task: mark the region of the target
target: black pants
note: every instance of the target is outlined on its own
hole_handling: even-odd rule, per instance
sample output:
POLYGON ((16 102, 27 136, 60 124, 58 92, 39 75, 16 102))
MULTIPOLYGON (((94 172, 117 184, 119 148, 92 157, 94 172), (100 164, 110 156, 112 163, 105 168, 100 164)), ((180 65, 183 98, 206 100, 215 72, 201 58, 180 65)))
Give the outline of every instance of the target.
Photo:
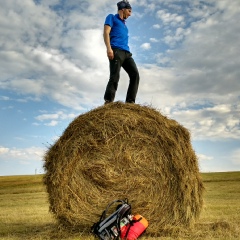
POLYGON ((135 101, 138 89, 139 81, 139 73, 136 65, 131 53, 129 52, 118 49, 113 49, 114 55, 114 59, 109 61, 110 72, 110 76, 109 81, 107 85, 104 97, 105 101, 110 101, 110 102, 114 101, 116 91, 117 91, 118 84, 120 76, 120 70, 122 66, 129 76, 130 79, 126 97, 126 102, 136 103, 135 102, 135 101))

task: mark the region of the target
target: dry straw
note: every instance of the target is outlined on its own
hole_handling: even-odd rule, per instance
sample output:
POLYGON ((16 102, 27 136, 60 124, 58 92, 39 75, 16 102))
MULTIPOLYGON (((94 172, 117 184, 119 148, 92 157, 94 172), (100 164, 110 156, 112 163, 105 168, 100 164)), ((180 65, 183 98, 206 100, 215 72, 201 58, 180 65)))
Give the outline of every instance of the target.
POLYGON ((59 139, 48 151, 45 156, 45 166, 46 174, 44 179, 49 195, 50 209, 61 224, 69 228, 77 228, 83 231, 89 230, 90 226, 99 219, 100 215, 108 203, 116 199, 123 199, 127 198, 132 206, 133 213, 139 213, 149 220, 149 227, 147 232, 153 235, 158 234, 168 228, 191 225, 199 217, 203 202, 202 196, 204 188, 200 177, 197 158, 191 144, 188 130, 175 121, 167 118, 151 107, 134 104, 127 104, 116 102, 99 107, 77 117, 67 128, 59 139))

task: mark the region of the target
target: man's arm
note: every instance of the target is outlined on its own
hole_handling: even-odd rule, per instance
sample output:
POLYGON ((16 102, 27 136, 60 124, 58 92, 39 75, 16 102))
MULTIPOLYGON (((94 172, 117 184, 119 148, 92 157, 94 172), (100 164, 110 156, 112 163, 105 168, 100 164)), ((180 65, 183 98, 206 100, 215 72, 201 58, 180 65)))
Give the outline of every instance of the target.
POLYGON ((103 36, 104 40, 107 50, 107 55, 110 60, 112 60, 114 58, 114 54, 110 44, 110 35, 111 27, 108 25, 104 25, 104 29, 103 36))

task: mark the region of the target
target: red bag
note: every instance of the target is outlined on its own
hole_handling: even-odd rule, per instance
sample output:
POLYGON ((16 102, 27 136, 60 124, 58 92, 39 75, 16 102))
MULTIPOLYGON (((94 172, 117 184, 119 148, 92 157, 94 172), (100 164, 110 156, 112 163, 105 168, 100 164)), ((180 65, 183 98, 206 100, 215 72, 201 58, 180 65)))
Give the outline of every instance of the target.
POLYGON ((136 215, 134 215, 132 221, 126 225, 123 225, 121 228, 121 233, 120 238, 123 240, 135 240, 145 231, 148 226, 148 222, 145 218, 138 214, 136 215))

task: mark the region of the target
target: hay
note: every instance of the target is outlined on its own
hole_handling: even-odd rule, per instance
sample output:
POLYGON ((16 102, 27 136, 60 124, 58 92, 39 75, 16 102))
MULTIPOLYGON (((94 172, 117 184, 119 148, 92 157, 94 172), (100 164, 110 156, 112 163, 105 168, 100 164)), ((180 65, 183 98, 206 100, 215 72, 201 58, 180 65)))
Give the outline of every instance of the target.
POLYGON ((200 177, 197 159, 192 147, 188 130, 175 121, 163 116, 151 107, 134 104, 127 104, 116 102, 96 108, 76 118, 67 128, 59 139, 48 151, 45 156, 45 166, 46 173, 44 181, 49 194, 50 210, 61 223, 68 227, 81 229, 83 231, 88 230, 93 223, 99 220, 99 216, 108 203, 116 199, 128 198, 133 208, 133 213, 139 213, 148 219, 150 224, 147 232, 151 234, 157 234, 164 228, 176 226, 189 226, 198 218, 203 204, 202 196, 203 190, 203 185, 200 177))

